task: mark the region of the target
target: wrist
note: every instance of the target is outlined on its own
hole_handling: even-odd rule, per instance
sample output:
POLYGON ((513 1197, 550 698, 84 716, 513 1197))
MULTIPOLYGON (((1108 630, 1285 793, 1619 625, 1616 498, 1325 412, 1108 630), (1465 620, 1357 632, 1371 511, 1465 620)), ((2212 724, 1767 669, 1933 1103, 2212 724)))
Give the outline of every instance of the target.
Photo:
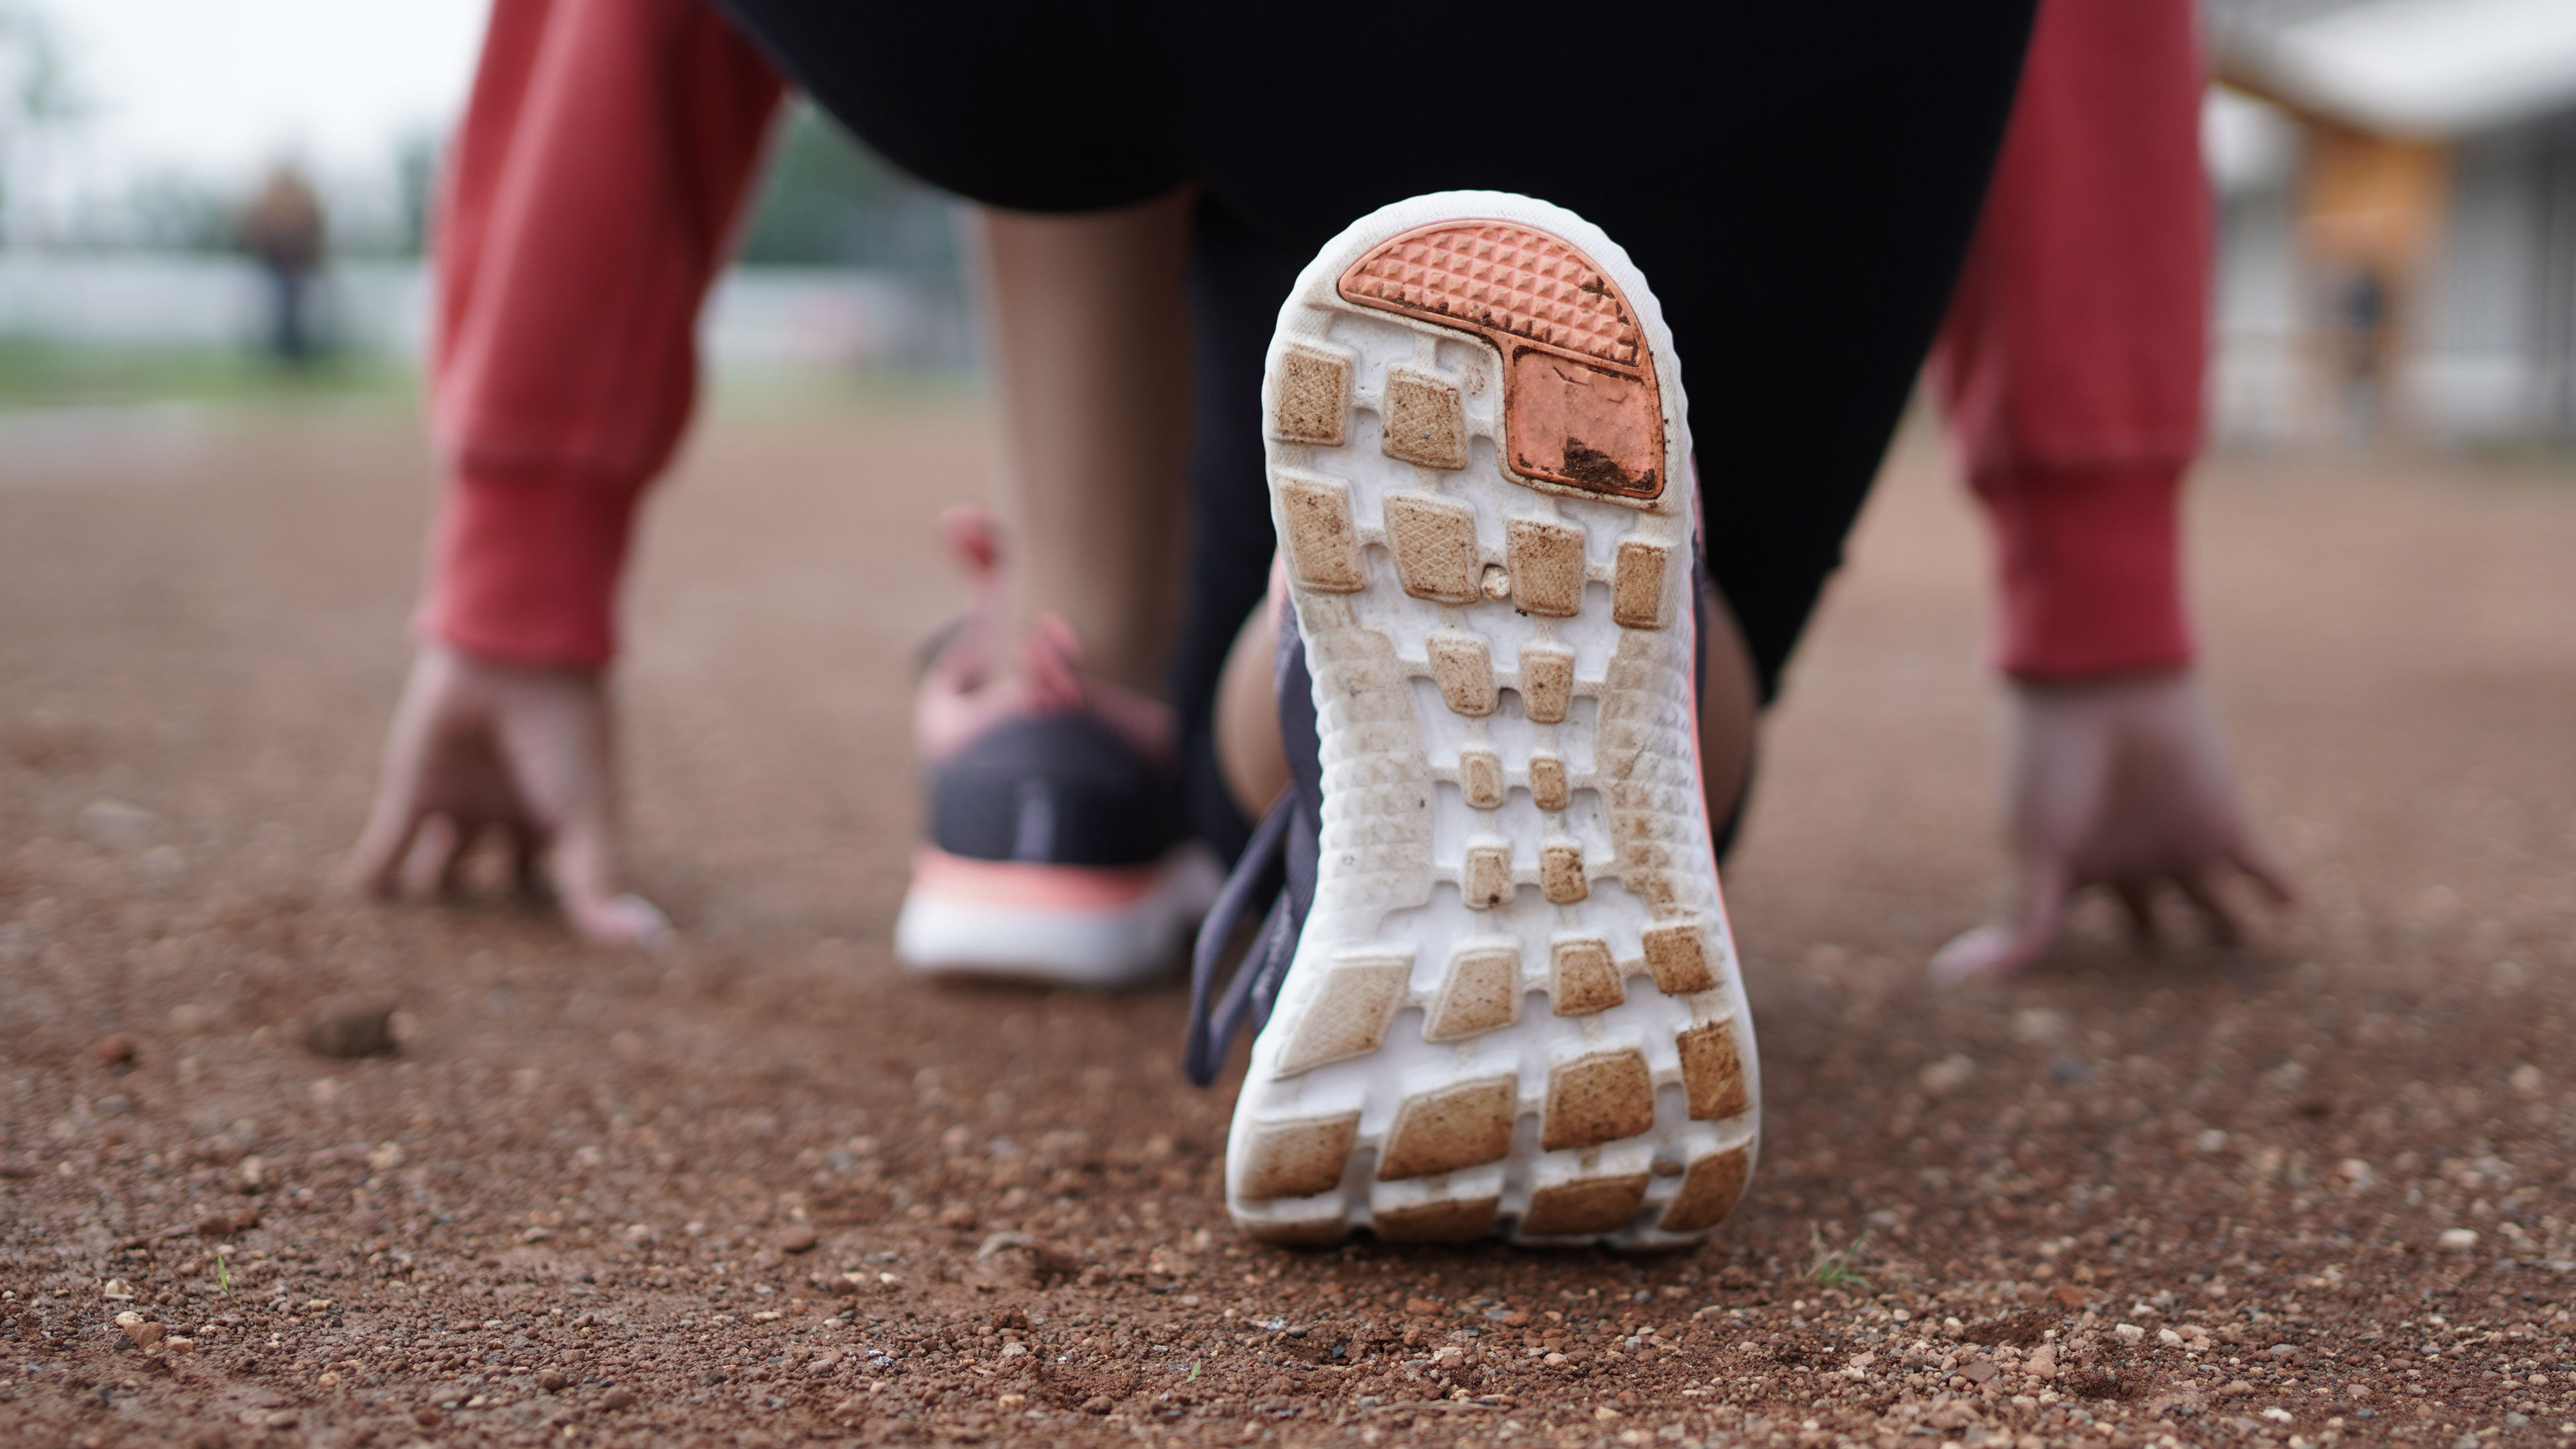
POLYGON ((2157 694, 2188 686, 2196 675, 2189 664, 2058 676, 2004 673, 2003 682, 2014 695, 2043 700, 2073 700, 2103 698, 2114 696, 2157 694))
POLYGON ((2189 665, 2194 649, 2180 573, 2180 463, 2019 466, 1982 475, 1975 484, 1994 524, 2001 589, 1996 646, 1999 667, 2015 680, 2064 682, 2171 672, 2189 665))
POLYGON ((633 484, 575 468, 460 472, 444 493, 433 535, 428 586, 417 618, 421 635, 486 662, 599 672, 617 652, 616 605, 640 491, 633 484))

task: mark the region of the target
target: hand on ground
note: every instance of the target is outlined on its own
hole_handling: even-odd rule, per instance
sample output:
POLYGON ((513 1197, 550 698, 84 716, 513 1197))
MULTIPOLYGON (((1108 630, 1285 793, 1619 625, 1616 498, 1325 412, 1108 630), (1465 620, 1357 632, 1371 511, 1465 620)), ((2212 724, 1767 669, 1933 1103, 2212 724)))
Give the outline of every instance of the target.
POLYGON ((2010 691, 2004 811, 2013 861, 2013 908, 2007 919, 1967 931, 1936 952, 1930 968, 1939 981, 2014 974, 2036 964, 2058 935, 2070 897, 2089 886, 2104 885, 2118 893, 2142 939, 2153 939, 2155 897, 2170 886, 2194 904, 2220 941, 2242 940, 2248 925, 2243 909, 2229 895, 2240 874, 2277 905, 2294 896, 2285 871, 2251 827, 2219 723, 2196 677, 2186 672, 2068 684, 2013 683, 2010 691))
POLYGON ((363 886, 391 895, 410 883, 451 891, 469 849, 488 833, 505 839, 522 882, 545 881, 579 932, 602 942, 652 944, 670 933, 668 921, 648 900, 618 891, 610 709, 604 683, 594 672, 499 663, 434 643, 421 647, 393 721, 372 813, 355 850, 354 873, 363 886))

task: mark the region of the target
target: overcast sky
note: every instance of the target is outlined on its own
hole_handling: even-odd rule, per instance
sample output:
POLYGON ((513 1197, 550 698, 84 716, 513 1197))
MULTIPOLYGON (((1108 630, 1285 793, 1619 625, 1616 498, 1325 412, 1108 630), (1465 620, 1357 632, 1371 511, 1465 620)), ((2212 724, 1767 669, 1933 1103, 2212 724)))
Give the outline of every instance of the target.
POLYGON ((383 168, 400 137, 443 128, 460 112, 489 0, 35 0, 61 34, 77 93, 92 106, 80 155, 93 185, 116 183, 155 169, 178 168, 227 179, 248 177, 290 152, 327 173, 383 168))

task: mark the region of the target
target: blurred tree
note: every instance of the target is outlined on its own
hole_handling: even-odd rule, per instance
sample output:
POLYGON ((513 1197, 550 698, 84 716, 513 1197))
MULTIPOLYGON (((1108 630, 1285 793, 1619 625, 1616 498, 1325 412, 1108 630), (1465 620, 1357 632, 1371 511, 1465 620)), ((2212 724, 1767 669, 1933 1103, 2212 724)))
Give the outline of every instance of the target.
POLYGON ((0 0, 0 225, 12 239, 44 240, 45 219, 36 213, 49 182, 50 144, 56 131, 85 113, 69 64, 48 16, 30 0, 0 0))
POLYGON ((114 234, 99 239, 117 245, 169 251, 214 252, 233 250, 236 240, 235 206, 226 195, 201 177, 175 170, 159 170, 141 177, 130 187, 118 212, 114 234))
POLYGON ((791 120, 741 253, 741 261, 754 264, 887 268, 942 279, 955 276, 961 251, 952 198, 880 160, 809 105, 800 104, 791 120))
POLYGON ((441 143, 436 133, 421 131, 408 136, 398 143, 394 165, 401 227, 400 254, 417 257, 424 253, 430 216, 433 209, 441 143))

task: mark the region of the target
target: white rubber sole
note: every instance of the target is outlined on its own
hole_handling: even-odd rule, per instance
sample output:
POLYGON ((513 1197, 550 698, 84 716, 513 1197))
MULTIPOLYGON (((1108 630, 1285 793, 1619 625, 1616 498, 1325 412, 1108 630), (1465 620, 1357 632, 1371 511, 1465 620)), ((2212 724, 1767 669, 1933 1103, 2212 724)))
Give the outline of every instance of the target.
POLYGON ((1221 870, 1205 848, 1193 845, 1176 850, 1156 867, 1150 888, 1133 900, 1112 904, 1032 904, 950 893, 916 882, 906 895, 895 929, 896 956, 909 971, 929 975, 1009 978, 1115 991, 1152 984, 1174 975, 1196 924, 1213 901, 1223 879, 1221 870))
POLYGON ((1324 775, 1318 891, 1273 1016, 1257 1040, 1227 1149, 1228 1207, 1246 1232, 1274 1242, 1324 1244, 1362 1227, 1391 1240, 1678 1245, 1706 1233, 1741 1197, 1758 1149, 1758 1064, 1717 878, 1697 763, 1691 454, 1670 338, 1643 278, 1608 237, 1566 210, 1517 195, 1461 192, 1422 196, 1362 218, 1309 264, 1282 313, 1263 387, 1272 505, 1314 683, 1324 775))

